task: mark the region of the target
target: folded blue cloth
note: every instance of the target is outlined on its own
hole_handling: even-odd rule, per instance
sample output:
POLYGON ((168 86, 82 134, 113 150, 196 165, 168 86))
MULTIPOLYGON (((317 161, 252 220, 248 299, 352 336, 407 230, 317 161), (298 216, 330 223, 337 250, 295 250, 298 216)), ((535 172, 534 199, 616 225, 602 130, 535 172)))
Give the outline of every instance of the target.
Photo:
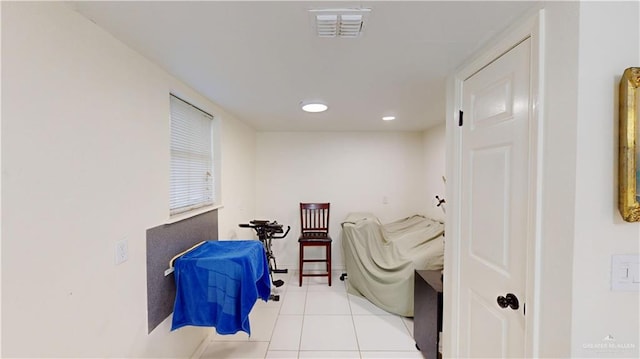
POLYGON ((267 302, 271 290, 268 264, 265 250, 261 242, 254 240, 235 240, 231 241, 208 241, 190 252, 177 259, 174 264, 174 274, 176 285, 176 294, 171 331, 187 325, 200 326, 214 326, 218 334, 233 334, 241 330, 250 335, 249 314, 258 297, 267 302))

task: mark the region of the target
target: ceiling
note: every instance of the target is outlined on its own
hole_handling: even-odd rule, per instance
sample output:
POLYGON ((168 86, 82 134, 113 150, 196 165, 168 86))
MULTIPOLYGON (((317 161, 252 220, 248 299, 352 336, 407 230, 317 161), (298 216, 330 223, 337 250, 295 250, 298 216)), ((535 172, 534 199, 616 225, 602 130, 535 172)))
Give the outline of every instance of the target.
POLYGON ((420 131, 443 122, 445 117, 445 78, 482 45, 533 6, 533 2, 457 1, 345 1, 337 2, 315 1, 244 1, 164 2, 91 1, 70 3, 77 11, 235 116, 260 131, 420 131), (370 8, 359 38, 318 38, 314 32, 314 19, 309 10, 327 8, 361 8, 370 8), (298 105, 304 100, 320 100, 329 105, 329 111, 308 115, 298 105), (396 121, 381 121, 384 115, 396 115, 396 121))

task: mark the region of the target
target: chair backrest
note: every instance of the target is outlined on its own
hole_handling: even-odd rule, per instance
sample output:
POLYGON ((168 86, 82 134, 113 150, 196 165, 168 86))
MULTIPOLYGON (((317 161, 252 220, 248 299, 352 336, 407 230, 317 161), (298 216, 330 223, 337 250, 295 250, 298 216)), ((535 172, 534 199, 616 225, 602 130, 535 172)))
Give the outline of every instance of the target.
POLYGON ((329 219, 330 203, 300 203, 301 229, 301 233, 316 232, 328 233, 329 229, 329 219))

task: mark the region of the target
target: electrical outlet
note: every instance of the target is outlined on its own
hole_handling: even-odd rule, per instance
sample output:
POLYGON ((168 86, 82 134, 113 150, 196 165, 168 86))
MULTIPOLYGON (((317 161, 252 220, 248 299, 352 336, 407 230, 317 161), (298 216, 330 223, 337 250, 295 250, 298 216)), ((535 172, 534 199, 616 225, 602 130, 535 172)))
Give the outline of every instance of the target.
POLYGON ((115 264, 117 265, 122 263, 128 260, 128 240, 124 239, 120 241, 119 240, 116 244, 115 251, 115 264))

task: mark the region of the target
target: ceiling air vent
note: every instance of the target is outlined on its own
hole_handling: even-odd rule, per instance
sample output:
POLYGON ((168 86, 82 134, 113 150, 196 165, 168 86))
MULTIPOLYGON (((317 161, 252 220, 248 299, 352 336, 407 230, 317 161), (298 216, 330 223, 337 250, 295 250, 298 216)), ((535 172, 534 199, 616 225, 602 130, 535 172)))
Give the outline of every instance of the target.
POLYGON ((357 38, 362 32, 365 17, 371 10, 359 8, 357 9, 322 9, 310 10, 315 19, 315 28, 317 36, 325 38, 339 37, 342 38, 357 38))

